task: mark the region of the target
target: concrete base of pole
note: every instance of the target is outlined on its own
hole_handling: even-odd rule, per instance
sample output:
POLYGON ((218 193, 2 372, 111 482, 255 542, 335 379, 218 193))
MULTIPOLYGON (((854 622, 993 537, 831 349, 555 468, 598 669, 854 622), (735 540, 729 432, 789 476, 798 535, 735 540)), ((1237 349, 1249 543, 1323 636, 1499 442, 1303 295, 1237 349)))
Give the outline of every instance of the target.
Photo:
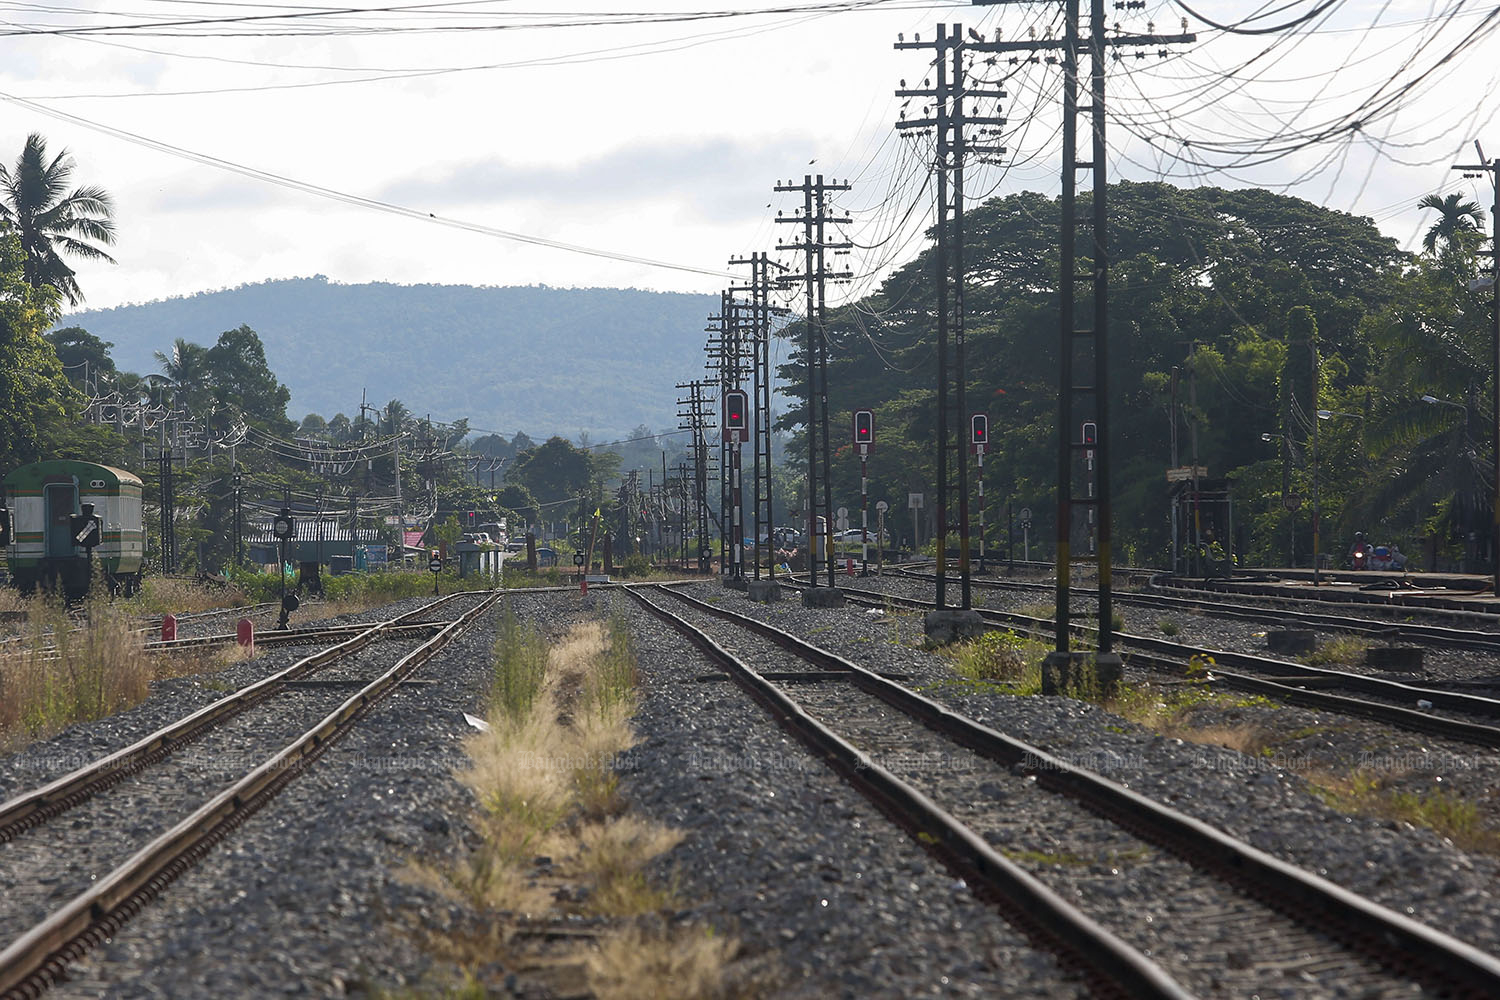
POLYGON ((821 608, 839 608, 845 606, 845 599, 841 590, 831 587, 822 586, 805 588, 802 592, 802 603, 804 607, 821 608))
POLYGON ((1271 630, 1266 633, 1266 642, 1268 651, 1293 655, 1302 655, 1316 651, 1316 633, 1311 630, 1271 630))
POLYGON ((1375 669, 1409 672, 1422 672, 1424 650, 1419 647, 1372 647, 1365 650, 1365 665, 1375 669))
POLYGON ((781 601, 781 587, 775 580, 751 580, 747 582, 746 589, 747 596, 750 600, 765 603, 781 601))
POLYGON ((1117 687, 1123 675, 1123 659, 1116 653, 1097 654, 1091 651, 1079 651, 1063 652, 1053 651, 1043 660, 1041 686, 1043 695, 1091 696, 1111 692, 1117 687))
POLYGON ((747 587, 747 581, 745 577, 725 576, 721 581, 724 588, 742 591, 746 591, 747 587))
POLYGON ((938 644, 947 644, 958 640, 978 638, 987 630, 978 611, 959 609, 939 609, 925 613, 923 625, 924 631, 929 640, 938 644))

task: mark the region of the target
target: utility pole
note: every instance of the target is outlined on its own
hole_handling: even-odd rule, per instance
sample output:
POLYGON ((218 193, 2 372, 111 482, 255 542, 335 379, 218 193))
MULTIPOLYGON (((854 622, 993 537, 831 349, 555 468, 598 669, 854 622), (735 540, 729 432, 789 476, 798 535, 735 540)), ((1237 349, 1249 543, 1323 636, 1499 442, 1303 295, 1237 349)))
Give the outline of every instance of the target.
POLYGON ((677 399, 678 406, 688 406, 687 412, 679 410, 678 416, 688 421, 678 426, 692 431, 694 466, 694 497, 698 543, 698 564, 700 572, 707 573, 711 568, 711 551, 708 540, 708 512, 706 492, 708 472, 708 447, 706 435, 707 429, 708 398, 704 392, 705 384, 702 380, 694 380, 687 383, 678 383, 676 388, 690 390, 687 399, 677 399))
POLYGON ((1491 552, 1493 572, 1493 592, 1500 597, 1500 158, 1487 160, 1478 139, 1473 143, 1480 163, 1468 165, 1455 165, 1453 169, 1464 171, 1464 177, 1478 177, 1487 173, 1492 184, 1493 200, 1491 211, 1492 230, 1491 247, 1488 254, 1491 258, 1492 354, 1493 363, 1492 412, 1491 428, 1494 433, 1494 445, 1492 475, 1494 486, 1492 498, 1491 552))
MULTIPOLYGON (((1055 652, 1044 666, 1043 689, 1056 689, 1056 672, 1060 668, 1070 677, 1070 569, 1073 505, 1091 507, 1097 515, 1098 645, 1094 660, 1098 682, 1112 687, 1121 669, 1120 657, 1113 652, 1111 520, 1109 462, 1107 315, 1108 271, 1106 103, 1106 47, 1157 46, 1163 56, 1167 44, 1194 42, 1197 36, 1185 32, 1173 35, 1115 33, 1106 37, 1105 0, 1089 0, 1087 40, 1082 35, 1081 0, 1063 0, 1065 27, 1063 40, 1039 39, 966 43, 973 51, 993 54, 1061 50, 1063 67, 1063 129, 1059 296, 1060 372, 1059 386, 1055 652), (1084 498, 1073 497, 1073 467, 1081 451, 1094 450, 1096 495, 1084 498), (1089 170, 1093 186, 1091 220, 1080 220, 1076 214, 1077 174, 1089 170), (1074 396, 1092 404, 1092 420, 1097 426, 1097 440, 1086 446, 1078 417, 1088 420, 1087 411, 1075 413, 1074 396), (1081 280, 1092 300, 1092 323, 1080 329, 1074 319, 1078 310, 1077 285, 1081 280), (1079 274, 1077 248, 1079 228, 1091 230, 1091 271, 1079 274), (1091 347, 1094 365, 1092 383, 1074 383, 1075 353, 1086 356, 1091 347), (1080 113, 1088 115, 1092 147, 1081 160, 1078 137, 1080 113), (1088 58, 1088 83, 1080 74, 1080 55, 1088 58), (1086 85, 1087 104, 1079 103, 1086 85)), ((998 0, 973 0, 978 5, 990 5, 998 0)))
MULTIPOLYGON (((787 310, 770 305, 771 267, 786 271, 783 265, 771 261, 766 252, 757 252, 746 258, 730 258, 730 266, 748 264, 751 268, 750 283, 730 290, 750 292, 751 330, 753 422, 752 435, 754 463, 752 492, 754 533, 753 542, 754 578, 760 580, 761 538, 764 531, 769 551, 774 554, 775 548, 771 533, 774 527, 771 470, 771 401, 772 385, 769 361, 772 314, 785 314, 787 310)), ((775 578, 775 556, 769 560, 768 572, 771 579, 775 578)))
MULTIPOLYGON (((955 406, 960 424, 967 423, 963 246, 963 168, 966 152, 1001 156, 1003 148, 969 143, 964 132, 968 123, 1002 127, 1006 120, 998 116, 965 116, 964 97, 1002 99, 1004 91, 969 88, 964 64, 965 42, 960 24, 940 25, 934 43, 897 41, 896 49, 933 48, 936 71, 936 88, 900 88, 897 97, 933 99, 934 115, 907 121, 903 113, 897 131, 936 129, 936 157, 933 168, 937 176, 937 248, 935 267, 937 327, 937 419, 938 423, 937 494, 938 543, 937 547, 935 608, 946 608, 948 516, 948 454, 950 446, 948 335, 952 332, 955 351, 955 406), (952 314, 948 308, 950 283, 952 292, 952 314), (952 201, 948 192, 952 180, 952 201)), ((960 553, 961 607, 971 609, 971 592, 967 453, 960 434, 951 439, 960 443, 957 454, 960 553)))
MULTIPOLYGON (((802 224, 803 236, 791 244, 778 244, 776 249, 802 251, 804 258, 802 282, 805 288, 807 339, 805 348, 808 445, 808 525, 810 587, 817 588, 816 538, 819 503, 817 493, 819 446, 821 440, 822 509, 826 528, 822 541, 830 589, 835 587, 835 566, 831 541, 833 521, 830 475, 830 428, 828 400, 826 317, 826 283, 852 280, 852 271, 829 272, 825 252, 851 249, 852 242, 827 242, 825 235, 826 224, 848 224, 850 217, 828 215, 827 194, 851 190, 849 183, 825 182, 822 175, 805 175, 802 184, 776 184, 775 192, 801 192, 804 197, 804 208, 792 216, 777 215, 776 223, 802 224)), ((790 274, 781 281, 784 286, 796 283, 790 274)))

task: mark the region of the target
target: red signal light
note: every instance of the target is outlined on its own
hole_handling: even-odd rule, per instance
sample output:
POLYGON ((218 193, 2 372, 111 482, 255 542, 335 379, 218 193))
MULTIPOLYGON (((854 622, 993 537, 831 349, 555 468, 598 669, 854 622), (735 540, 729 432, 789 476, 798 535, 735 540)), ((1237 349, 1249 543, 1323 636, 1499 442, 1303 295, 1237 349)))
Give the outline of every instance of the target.
POLYGON ((858 445, 869 445, 873 443, 873 411, 866 409, 853 411, 853 442, 858 445))

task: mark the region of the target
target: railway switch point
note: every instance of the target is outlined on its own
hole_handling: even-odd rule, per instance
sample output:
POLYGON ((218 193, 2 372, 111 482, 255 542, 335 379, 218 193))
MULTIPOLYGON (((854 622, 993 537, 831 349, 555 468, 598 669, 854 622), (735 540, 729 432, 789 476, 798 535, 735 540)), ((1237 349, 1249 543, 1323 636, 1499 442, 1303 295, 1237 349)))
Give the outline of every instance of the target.
POLYGON ((746 587, 746 593, 749 600, 765 603, 781 601, 781 586, 774 580, 748 580, 746 587))
POLYGON ((979 612, 972 610, 945 608, 926 612, 923 623, 924 631, 929 640, 940 645, 944 645, 961 640, 978 638, 984 634, 986 627, 979 612))
POLYGON ((1044 696, 1080 691, 1111 692, 1117 688, 1123 676, 1123 660, 1119 654, 1111 653, 1096 654, 1092 651, 1078 650, 1069 652, 1053 651, 1047 655, 1042 664, 1041 690, 1044 696))
POLYGON ((804 607, 827 608, 833 608, 844 607, 845 599, 842 591, 836 588, 823 586, 824 587, 808 587, 802 591, 802 602, 804 607))

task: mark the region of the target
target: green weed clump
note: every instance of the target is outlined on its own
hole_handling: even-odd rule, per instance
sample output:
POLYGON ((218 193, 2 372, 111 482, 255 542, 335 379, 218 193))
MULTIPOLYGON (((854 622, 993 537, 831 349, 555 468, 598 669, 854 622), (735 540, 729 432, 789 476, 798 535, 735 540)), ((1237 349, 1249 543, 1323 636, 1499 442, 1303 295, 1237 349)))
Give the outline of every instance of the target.
POLYGON ((1368 640, 1353 636, 1338 636, 1328 640, 1319 648, 1298 658, 1302 662, 1310 666, 1341 665, 1352 665, 1362 663, 1370 644, 1368 640))
POLYGON ((1033 693, 1040 690, 1041 664, 1050 648, 1045 642, 1018 634, 1011 630, 994 630, 986 633, 978 639, 953 646, 948 654, 953 658, 956 672, 967 680, 981 682, 999 682, 1019 693, 1033 693))
POLYGON ((547 644, 535 630, 520 625, 507 598, 505 604, 499 632, 493 648, 494 678, 491 694, 493 705, 513 720, 521 720, 531 713, 545 680, 548 656, 547 644))

